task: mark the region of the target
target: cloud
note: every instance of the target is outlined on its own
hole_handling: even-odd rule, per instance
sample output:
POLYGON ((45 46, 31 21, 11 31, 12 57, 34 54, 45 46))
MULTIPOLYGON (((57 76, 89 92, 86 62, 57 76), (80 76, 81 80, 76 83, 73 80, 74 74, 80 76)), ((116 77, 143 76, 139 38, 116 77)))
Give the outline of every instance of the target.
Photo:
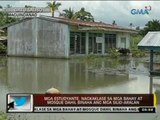
MULTIPOLYGON (((84 7, 87 11, 91 12, 94 17, 96 21, 102 21, 108 23, 112 23, 114 19, 115 20, 117 24, 123 26, 127 26, 131 23, 136 26, 143 26, 150 20, 155 19, 159 19, 160 17, 159 10, 160 12, 159 4, 160 6, 160 1, 57 1, 62 3, 62 6, 58 9, 61 11, 70 7, 74 9, 74 11, 78 11, 81 7, 84 7), (144 9, 145 6, 149 6, 147 5, 151 5, 152 9, 149 15, 133 15, 130 13, 131 9, 144 9)), ((0 5, 6 6, 4 5, 10 4, 13 6, 23 7, 25 5, 30 5, 34 6, 45 7, 47 1, 6 1, 0 1, 0 5)))
POLYGON ((123 26, 127 26, 131 23, 136 26, 142 26, 142 27, 150 20, 154 19, 158 19, 160 18, 160 14, 158 12, 160 9, 159 7, 160 1, 97 1, 75 2, 72 1, 68 2, 61 2, 65 5, 68 5, 65 7, 66 6, 62 6, 62 8, 66 8, 70 6, 74 6, 74 9, 77 10, 81 8, 81 7, 85 7, 86 9, 87 10, 91 12, 97 21, 101 21, 109 23, 112 23, 114 19, 115 20, 117 24, 123 26), (149 15, 132 15, 130 11, 132 10, 130 9, 144 9, 145 6, 147 6, 150 5, 152 6, 152 10, 151 10, 149 15))

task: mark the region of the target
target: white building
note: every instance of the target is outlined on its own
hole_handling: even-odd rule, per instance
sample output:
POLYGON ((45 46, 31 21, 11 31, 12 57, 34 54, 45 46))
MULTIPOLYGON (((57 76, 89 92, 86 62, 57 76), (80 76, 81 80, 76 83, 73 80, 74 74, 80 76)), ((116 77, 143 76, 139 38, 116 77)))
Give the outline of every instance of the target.
POLYGON ((71 56, 69 55, 80 54, 100 54, 105 55, 111 47, 112 48, 130 48, 130 35, 137 32, 135 30, 117 26, 117 25, 108 24, 100 22, 89 22, 77 20, 72 20, 63 18, 53 17, 40 16, 40 17, 31 18, 27 18, 12 24, 4 27, 8 27, 8 55, 13 56, 22 56, 45 57, 64 58, 68 58, 71 56))

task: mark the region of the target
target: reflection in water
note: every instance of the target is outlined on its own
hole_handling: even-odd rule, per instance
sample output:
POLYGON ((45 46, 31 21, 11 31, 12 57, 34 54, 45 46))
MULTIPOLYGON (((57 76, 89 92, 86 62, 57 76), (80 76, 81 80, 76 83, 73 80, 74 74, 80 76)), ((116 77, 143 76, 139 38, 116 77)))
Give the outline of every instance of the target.
MULTIPOLYGON (((12 93, 16 92, 23 93, 21 92, 30 93, 43 93, 49 88, 54 87, 58 89, 63 93, 150 93, 155 92, 156 94, 160 93, 159 87, 151 85, 155 82, 155 77, 148 77, 148 64, 144 64, 138 61, 133 59, 129 60, 119 59, 121 60, 105 59, 97 60, 97 59, 90 61, 72 59, 74 60, 67 60, 47 59, 25 58, 16 58, 12 57, 7 59, 6 58, 0 59, 0 94, 1 92, 0 100, 0 111, 5 111, 5 98, 7 93, 12 93), (109 75, 104 72, 105 68, 113 70, 119 69, 120 70, 125 71, 126 74, 122 75, 109 75), (89 69, 100 71, 101 72, 90 72, 89 69)), ((22 118, 18 118, 18 114, 14 114, 12 115, 21 120, 27 118, 27 120, 33 120, 31 119, 40 120, 52 120, 54 117, 54 120, 67 120, 76 119, 80 120, 79 114, 44 114, 46 115, 40 114, 21 114, 22 118)), ((106 116, 110 120, 119 120, 119 116, 120 117, 125 120, 131 119, 132 120, 136 119, 143 120, 141 119, 150 120, 154 119, 157 114, 153 115, 141 115, 137 116, 129 114, 122 114, 117 116, 112 114, 95 114, 91 117, 90 114, 80 114, 85 119, 106 119, 106 116)), ((155 119, 155 120, 159 120, 159 116, 155 119)))
POLYGON ((49 88, 53 86, 54 87, 55 87, 64 93, 78 92, 81 90, 91 89, 114 85, 118 84, 122 84, 128 81, 129 77, 128 74, 124 76, 108 76, 110 75, 92 73, 88 72, 88 67, 89 67, 87 62, 80 62, 64 60, 43 59, 22 58, 8 58, 8 83, 11 88, 14 88, 14 92, 44 92, 49 88))
POLYGON ((66 91, 69 83, 69 72, 68 61, 61 60, 43 59, 22 58, 21 58, 8 58, 8 84, 17 90, 15 91, 18 92, 42 92, 44 93, 48 88, 55 87, 63 91, 66 91))
MULTIPOLYGON (((118 76, 112 75, 108 75, 103 72, 99 73, 94 73, 89 71, 88 69, 90 69, 90 65, 86 62, 85 63, 83 62, 80 63, 80 62, 71 61, 69 64, 70 78, 69 88, 72 90, 86 90, 104 87, 111 86, 118 84, 122 84, 128 81, 128 74, 124 76, 118 76)), ((101 65, 98 65, 99 69, 102 69, 104 67, 105 63, 103 61, 101 65)), ((106 91, 102 92, 105 93, 105 92, 106 91)))
POLYGON ((149 89, 149 93, 152 94, 153 92, 153 76, 150 76, 150 82, 149 86, 150 84, 149 89))

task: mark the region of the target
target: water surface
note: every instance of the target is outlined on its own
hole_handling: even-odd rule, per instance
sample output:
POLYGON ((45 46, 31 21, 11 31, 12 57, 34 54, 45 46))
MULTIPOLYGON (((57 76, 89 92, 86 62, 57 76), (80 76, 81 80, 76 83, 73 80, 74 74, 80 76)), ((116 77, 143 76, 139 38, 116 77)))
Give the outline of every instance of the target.
MULTIPOLYGON (((45 93, 46 90, 52 87, 56 87, 58 89, 63 93, 155 93, 153 92, 160 93, 160 77, 149 78, 149 65, 140 61, 141 59, 128 58, 118 59, 111 59, 107 58, 99 59, 73 59, 69 60, 51 59, 29 58, 25 58, 11 57, 7 58, 2 56, 0 59, 0 110, 5 112, 6 96, 7 93, 12 93, 16 92, 21 93, 45 93), (117 74, 117 69, 125 74, 117 74), (104 71, 107 70, 107 72, 104 71), (115 73, 112 72, 115 71, 115 73)), ((76 114, 78 113, 70 114, 71 113, 59 114, 9 114, 10 119, 29 120, 65 120, 86 120, 90 119, 95 120, 99 119, 116 120, 152 120, 160 120, 160 108, 158 105, 158 110, 156 114, 112 114, 108 113, 86 114, 76 114)))

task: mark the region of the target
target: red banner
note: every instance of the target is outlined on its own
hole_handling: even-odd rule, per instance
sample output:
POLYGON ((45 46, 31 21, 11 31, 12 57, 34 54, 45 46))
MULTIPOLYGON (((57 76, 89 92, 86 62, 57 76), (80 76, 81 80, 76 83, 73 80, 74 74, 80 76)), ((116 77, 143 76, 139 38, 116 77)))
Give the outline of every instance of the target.
POLYGON ((33 100, 34 106, 154 106, 154 99, 153 94, 57 94, 53 95, 43 94, 34 94, 33 96, 33 100))

